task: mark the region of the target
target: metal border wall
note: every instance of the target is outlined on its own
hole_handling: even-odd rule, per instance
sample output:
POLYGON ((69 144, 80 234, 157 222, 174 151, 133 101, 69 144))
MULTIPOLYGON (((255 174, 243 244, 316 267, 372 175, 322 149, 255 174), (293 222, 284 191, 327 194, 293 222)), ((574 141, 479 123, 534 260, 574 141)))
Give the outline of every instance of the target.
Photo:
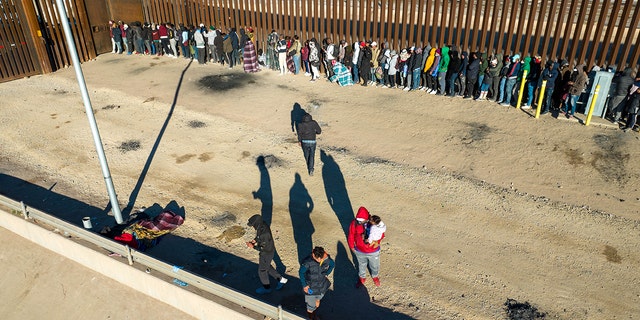
POLYGON ((395 48, 413 46, 453 44, 464 50, 495 53, 530 55, 538 54, 548 59, 563 58, 574 61, 600 65, 636 66, 640 58, 640 46, 636 44, 640 19, 640 8, 636 0, 601 0, 585 1, 563 0, 374 0, 142 0, 145 21, 182 23, 186 25, 215 25, 221 28, 250 26, 254 28, 258 41, 263 42, 270 31, 274 30, 289 35, 297 34, 303 39, 332 37, 337 44, 337 39, 344 39, 351 43, 357 40, 370 39, 381 41, 387 40, 395 48))
POLYGON ((163 289, 141 290, 149 285, 134 284, 141 281, 136 272, 141 272, 104 255, 76 243, 57 234, 47 231, 41 227, 27 221, 23 221, 14 214, 3 211, 1 207, 5 207, 24 216, 24 220, 35 220, 59 230, 64 234, 68 234, 128 258, 129 264, 139 263, 168 276, 177 278, 199 289, 243 307, 273 319, 292 320, 302 320, 299 316, 283 310, 280 306, 273 306, 247 296, 232 289, 210 281, 182 269, 176 272, 172 266, 114 241, 51 216, 34 208, 28 208, 22 203, 0 195, 0 226, 17 233, 21 236, 59 254, 75 261, 157 299, 170 304, 177 309, 200 319, 205 319, 212 314, 232 316, 233 319, 251 319, 245 316, 181 288, 158 279, 151 285, 163 287, 163 289), (183 299, 175 299, 177 295, 185 297, 183 299), (168 297, 159 296, 168 293, 168 297))

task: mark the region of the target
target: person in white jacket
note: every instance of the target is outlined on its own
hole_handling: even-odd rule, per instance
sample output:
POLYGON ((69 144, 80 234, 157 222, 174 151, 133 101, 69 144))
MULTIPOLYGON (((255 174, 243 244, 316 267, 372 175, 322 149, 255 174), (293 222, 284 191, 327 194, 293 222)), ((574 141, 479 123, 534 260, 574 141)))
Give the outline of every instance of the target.
POLYGON ((386 225, 382 222, 380 217, 376 215, 372 215, 369 220, 367 228, 368 230, 368 236, 365 240, 365 243, 374 248, 379 247, 380 241, 383 237, 386 230, 386 225))

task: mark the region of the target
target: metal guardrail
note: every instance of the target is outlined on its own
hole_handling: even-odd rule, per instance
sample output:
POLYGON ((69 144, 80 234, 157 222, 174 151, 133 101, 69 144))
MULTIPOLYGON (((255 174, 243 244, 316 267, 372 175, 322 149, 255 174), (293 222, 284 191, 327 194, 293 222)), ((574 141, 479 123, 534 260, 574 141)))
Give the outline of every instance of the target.
POLYGON ((21 213, 26 220, 36 219, 67 234, 89 242, 97 246, 118 254, 128 259, 129 264, 138 263, 168 276, 176 278, 204 291, 272 319, 287 320, 303 320, 299 316, 283 310, 281 306, 274 306, 252 298, 232 289, 216 283, 182 269, 178 269, 171 265, 151 257, 141 252, 107 238, 54 217, 35 208, 29 208, 23 203, 0 195, 0 205, 9 208, 15 213, 21 213))

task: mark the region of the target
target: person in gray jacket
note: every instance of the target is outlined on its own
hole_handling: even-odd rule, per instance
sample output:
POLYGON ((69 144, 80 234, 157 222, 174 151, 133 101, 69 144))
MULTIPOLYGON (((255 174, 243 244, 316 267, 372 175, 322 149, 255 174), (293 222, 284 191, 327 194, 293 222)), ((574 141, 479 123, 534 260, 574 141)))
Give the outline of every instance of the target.
POLYGON ((609 107, 610 113, 614 123, 618 123, 625 108, 627 100, 626 98, 632 85, 634 81, 633 69, 628 67, 623 70, 622 74, 621 74, 613 79, 612 87, 613 91, 612 93, 612 97, 609 101, 609 107))
POLYGON ((316 135, 321 133, 321 129, 317 122, 313 120, 311 115, 309 113, 305 113, 302 117, 302 122, 298 123, 297 128, 298 140, 303 150, 304 155, 309 175, 313 177, 314 169, 314 163, 316 144, 316 135))

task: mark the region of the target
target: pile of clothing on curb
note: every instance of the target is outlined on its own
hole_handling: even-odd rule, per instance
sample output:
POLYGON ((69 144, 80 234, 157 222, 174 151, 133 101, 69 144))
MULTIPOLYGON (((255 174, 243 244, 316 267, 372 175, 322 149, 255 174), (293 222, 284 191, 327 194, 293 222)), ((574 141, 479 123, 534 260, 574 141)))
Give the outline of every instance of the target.
POLYGON ((124 225, 124 229, 120 232, 107 227, 101 231, 101 233, 112 238, 117 241, 137 250, 144 251, 158 244, 162 236, 171 232, 184 223, 184 218, 170 210, 164 210, 151 220, 148 215, 142 211, 138 212, 130 217, 124 225))

